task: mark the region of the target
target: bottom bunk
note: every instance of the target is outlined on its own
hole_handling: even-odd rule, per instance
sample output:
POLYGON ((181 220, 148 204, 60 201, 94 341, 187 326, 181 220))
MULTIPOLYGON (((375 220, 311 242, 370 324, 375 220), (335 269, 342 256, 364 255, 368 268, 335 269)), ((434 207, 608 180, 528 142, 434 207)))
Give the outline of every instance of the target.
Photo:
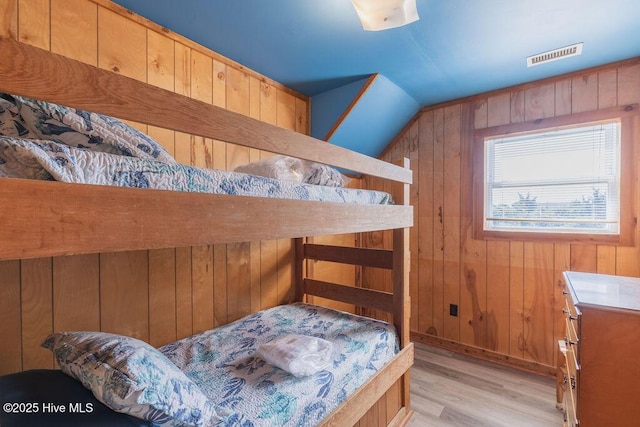
MULTIPOLYGON (((366 412, 408 369, 413 360, 412 345, 400 351, 398 334, 392 324, 305 303, 294 303, 257 312, 224 326, 183 339, 156 349, 141 341, 119 335, 95 332, 74 332, 53 334, 42 344, 52 350, 65 376, 54 370, 32 370, 0 378, 0 399, 3 405, 0 421, 1 426, 42 425, 172 425, 279 426, 354 425, 366 412), (291 347, 284 343, 267 348, 267 344, 283 337, 290 341, 302 336, 312 340, 307 346, 299 340, 291 347), (83 386, 93 392, 98 402, 83 386), (282 368, 266 362, 266 358, 282 368), (329 343, 326 348, 318 343, 329 343), (68 381, 72 376, 79 381, 68 381), (107 410, 105 405, 119 413, 107 410)), ((398 423, 410 415, 405 411, 400 412, 398 423)))

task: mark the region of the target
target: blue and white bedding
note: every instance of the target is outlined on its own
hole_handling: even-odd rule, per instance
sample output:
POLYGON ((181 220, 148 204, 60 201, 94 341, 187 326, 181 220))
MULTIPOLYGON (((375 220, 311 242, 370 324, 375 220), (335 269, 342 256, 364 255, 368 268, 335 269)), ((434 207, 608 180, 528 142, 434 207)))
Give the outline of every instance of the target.
POLYGON ((190 192, 203 192, 207 193, 366 204, 392 204, 390 196, 382 192, 318 185, 317 179, 310 183, 281 180, 242 173, 199 168, 177 163, 163 147, 151 138, 115 118, 12 95, 0 94, 0 177, 51 180, 74 183, 120 186, 190 192))
POLYGON ((202 389, 204 394, 219 406, 234 412, 233 418, 228 424, 242 426, 314 426, 341 404, 355 390, 399 352, 397 335, 393 326, 383 322, 330 309, 301 303, 293 303, 258 312, 224 326, 189 337, 158 349, 202 389), (301 334, 321 338, 333 343, 333 354, 330 366, 310 376, 299 378, 267 363, 255 354, 259 346, 285 334, 301 334))

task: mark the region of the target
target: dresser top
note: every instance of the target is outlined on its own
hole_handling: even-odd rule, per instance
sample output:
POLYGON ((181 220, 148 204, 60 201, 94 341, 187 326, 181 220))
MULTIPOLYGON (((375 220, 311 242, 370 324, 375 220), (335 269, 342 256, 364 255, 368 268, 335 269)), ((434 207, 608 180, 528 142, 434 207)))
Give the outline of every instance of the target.
POLYGON ((564 274, 567 284, 575 299, 575 303, 579 305, 592 305, 606 307, 614 309, 623 309, 640 311, 640 278, 576 272, 567 271, 564 274))

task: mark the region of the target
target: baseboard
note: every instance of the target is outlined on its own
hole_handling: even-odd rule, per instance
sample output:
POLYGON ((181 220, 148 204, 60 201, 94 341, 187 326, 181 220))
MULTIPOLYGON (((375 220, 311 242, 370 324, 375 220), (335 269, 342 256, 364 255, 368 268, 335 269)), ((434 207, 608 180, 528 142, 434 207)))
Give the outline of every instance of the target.
POLYGON ((551 366, 535 362, 472 346, 441 338, 426 334, 415 332, 411 332, 411 340, 415 342, 426 344, 445 349, 454 352, 463 354, 506 366, 542 375, 555 377, 558 369, 554 366, 551 366))

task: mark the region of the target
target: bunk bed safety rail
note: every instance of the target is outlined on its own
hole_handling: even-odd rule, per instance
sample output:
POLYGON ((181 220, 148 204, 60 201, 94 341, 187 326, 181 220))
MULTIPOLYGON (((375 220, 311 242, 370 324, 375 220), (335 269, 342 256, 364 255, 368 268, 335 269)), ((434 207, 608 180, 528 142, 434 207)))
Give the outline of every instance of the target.
POLYGON ((412 183, 412 174, 410 170, 285 129, 182 95, 62 56, 0 36, 0 51, 4 57, 13 60, 0 62, 0 91, 33 98, 182 132, 317 162, 340 168, 404 183, 412 183))

